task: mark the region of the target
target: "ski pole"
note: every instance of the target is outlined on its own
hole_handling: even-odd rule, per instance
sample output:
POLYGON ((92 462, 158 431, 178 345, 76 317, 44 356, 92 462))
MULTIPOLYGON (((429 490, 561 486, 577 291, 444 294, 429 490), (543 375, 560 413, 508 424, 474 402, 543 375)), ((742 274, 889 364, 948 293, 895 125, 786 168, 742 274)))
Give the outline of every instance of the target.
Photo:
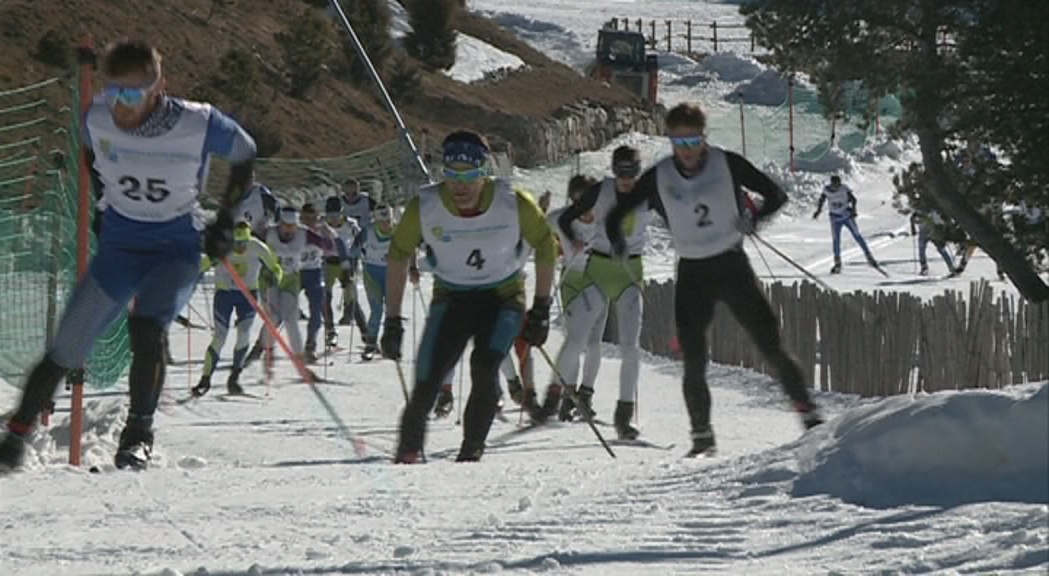
POLYGON ((768 262, 763 252, 760 247, 752 236, 750 239, 754 246, 754 247, 769 273, 771 278, 775 281, 777 279, 768 262))
MULTIPOLYGON (((613 458, 617 457, 594 423, 592 416, 588 410, 581 410, 585 421, 598 439, 601 444, 607 452, 613 458)), ((563 389, 567 389, 568 386, 550 357, 543 346, 538 346, 537 348, 559 381, 563 389)))
POLYGON ((826 283, 817 277, 805 268, 756 233, 752 233, 751 237, 768 248, 790 265, 794 267, 815 283, 824 289, 831 292, 837 292, 826 283))
POLYGON ((341 418, 332 405, 317 387, 314 376, 305 365, 301 358, 294 354, 269 317, 259 304, 240 276, 225 257, 221 261, 239 290, 243 294, 257 314, 263 321, 265 328, 290 358, 302 378, 308 385, 345 437, 352 445, 357 456, 362 457, 366 456, 366 447, 362 438, 353 433, 341 418))
POLYGON ((395 360, 395 366, 397 370, 398 376, 402 391, 406 404, 409 402, 409 393, 407 387, 405 378, 401 364, 400 360, 395 360))

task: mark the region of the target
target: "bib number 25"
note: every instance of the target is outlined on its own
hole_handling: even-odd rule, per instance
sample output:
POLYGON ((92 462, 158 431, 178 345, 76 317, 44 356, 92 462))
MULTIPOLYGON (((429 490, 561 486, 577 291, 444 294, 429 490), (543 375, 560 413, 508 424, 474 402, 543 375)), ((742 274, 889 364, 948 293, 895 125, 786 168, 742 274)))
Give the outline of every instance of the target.
POLYGON ((143 187, 143 182, 137 178, 130 176, 124 176, 119 179, 119 184, 123 187, 121 191, 123 195, 132 200, 139 201, 147 201, 153 203, 158 203, 162 202, 170 195, 170 191, 166 187, 166 181, 163 179, 158 179, 152 178, 146 179, 143 187))

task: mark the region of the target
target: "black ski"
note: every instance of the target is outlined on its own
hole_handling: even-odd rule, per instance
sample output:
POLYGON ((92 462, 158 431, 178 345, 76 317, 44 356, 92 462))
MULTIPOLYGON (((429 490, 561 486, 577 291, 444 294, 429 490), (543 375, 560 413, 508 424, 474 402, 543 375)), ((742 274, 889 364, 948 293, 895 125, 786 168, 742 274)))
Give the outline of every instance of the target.
POLYGON ((677 445, 673 443, 667 444, 661 444, 655 443, 642 439, 636 439, 632 440, 624 439, 611 439, 608 441, 610 445, 629 447, 648 448, 666 451, 672 450, 677 445))

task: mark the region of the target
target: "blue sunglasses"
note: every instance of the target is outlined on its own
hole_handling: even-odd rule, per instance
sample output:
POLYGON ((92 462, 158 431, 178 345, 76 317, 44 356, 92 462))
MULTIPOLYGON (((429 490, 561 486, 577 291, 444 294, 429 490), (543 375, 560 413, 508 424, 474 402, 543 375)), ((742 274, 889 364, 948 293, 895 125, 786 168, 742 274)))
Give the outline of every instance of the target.
POLYGON ((678 148, 695 148, 700 146, 704 142, 704 138, 701 136, 687 136, 683 137, 671 137, 669 138, 673 147, 678 148))
POLYGON ((451 168, 445 167, 443 170, 443 175, 446 180, 452 180, 464 182, 471 182, 483 177, 486 175, 486 169, 483 167, 470 169, 462 171, 455 170, 451 168))
POLYGON ((141 108, 146 102, 147 97, 156 85, 156 81, 154 81, 146 86, 125 86, 113 84, 106 84, 103 89, 103 94, 111 108, 115 107, 118 103, 130 108, 141 108))

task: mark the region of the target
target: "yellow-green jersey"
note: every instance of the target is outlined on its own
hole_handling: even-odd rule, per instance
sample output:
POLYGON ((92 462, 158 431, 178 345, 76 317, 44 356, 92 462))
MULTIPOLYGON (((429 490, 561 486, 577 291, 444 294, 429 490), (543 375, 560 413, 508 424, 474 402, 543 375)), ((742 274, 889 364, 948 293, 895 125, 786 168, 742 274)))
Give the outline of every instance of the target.
MULTIPOLYGON (((264 265, 279 282, 282 277, 282 270, 276 257, 270 248, 265 243, 252 236, 247 242, 246 248, 241 253, 234 250, 229 253, 227 259, 231 266, 241 278, 250 291, 258 290, 259 277, 261 269, 264 265)), ((215 274, 215 290, 234 290, 238 289, 229 272, 224 266, 217 266, 215 274)), ((203 254, 201 261, 201 272, 206 271, 216 263, 203 254)))

